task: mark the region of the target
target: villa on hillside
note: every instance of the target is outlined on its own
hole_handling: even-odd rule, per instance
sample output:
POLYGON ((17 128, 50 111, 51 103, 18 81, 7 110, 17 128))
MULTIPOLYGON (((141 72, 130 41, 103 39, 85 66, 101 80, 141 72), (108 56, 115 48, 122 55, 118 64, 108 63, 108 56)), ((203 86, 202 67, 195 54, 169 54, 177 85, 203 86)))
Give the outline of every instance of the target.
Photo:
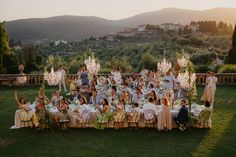
POLYGON ((118 36, 127 37, 131 37, 141 33, 142 34, 146 32, 146 25, 139 25, 139 26, 132 28, 127 28, 122 31, 118 32, 117 34, 118 36))
POLYGON ((127 37, 135 36, 136 32, 137 29, 135 28, 126 28, 125 30, 118 32, 117 33, 118 36, 127 37))
POLYGON ((57 46, 61 44, 67 44, 67 41, 66 41, 62 39, 60 40, 58 40, 54 41, 54 45, 57 46))
POLYGON ((114 37, 117 35, 113 33, 108 33, 110 34, 106 35, 106 40, 109 41, 114 41, 114 37))
POLYGON ((199 24, 195 22, 191 22, 190 26, 189 24, 189 28, 190 28, 192 33, 196 33, 199 32, 199 24))
POLYGON ((146 30, 146 25, 145 24, 143 25, 139 25, 137 28, 137 32, 145 32, 146 30))
POLYGON ((165 31, 165 32, 170 31, 178 32, 180 30, 178 29, 182 29, 185 27, 179 24, 167 23, 163 23, 165 24, 162 24, 158 27, 161 29, 165 31))

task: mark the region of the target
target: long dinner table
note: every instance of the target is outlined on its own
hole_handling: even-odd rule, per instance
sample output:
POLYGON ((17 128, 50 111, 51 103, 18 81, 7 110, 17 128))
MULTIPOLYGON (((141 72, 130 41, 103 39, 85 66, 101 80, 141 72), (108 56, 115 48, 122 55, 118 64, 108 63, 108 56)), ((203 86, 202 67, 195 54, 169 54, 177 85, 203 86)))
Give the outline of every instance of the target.
MULTIPOLYGON (((98 112, 96 108, 92 104, 88 104, 87 107, 91 112, 89 121, 86 125, 86 127, 96 127, 96 116, 98 112)), ((174 117, 177 117, 180 107, 181 106, 175 106, 170 110, 172 117, 172 128, 176 128, 177 126, 175 122, 174 121, 174 117)), ((198 116, 201 111, 202 109, 203 111, 204 107, 203 105, 192 104, 192 109, 191 111, 194 116, 198 116)), ((49 104, 47 107, 51 120, 55 116, 57 112, 59 112, 55 106, 52 106, 52 104, 49 104)), ((138 127, 143 128, 145 127, 144 116, 142 107, 140 107, 140 118, 138 122, 138 127)), ((69 126, 72 127, 79 128, 83 126, 78 122, 80 121, 70 121, 69 126)), ((68 114, 69 114, 79 107, 79 105, 75 104, 70 104, 69 107, 68 114)), ((125 108, 126 115, 131 111, 132 107, 130 105, 126 105, 125 108)), ((114 121, 111 119, 108 123, 108 128, 114 128, 114 121)), ((124 128, 128 127, 127 116, 126 116, 125 121, 124 119, 123 126, 124 128)), ((162 110, 161 105, 158 105, 157 107, 158 113, 157 117, 162 110)))

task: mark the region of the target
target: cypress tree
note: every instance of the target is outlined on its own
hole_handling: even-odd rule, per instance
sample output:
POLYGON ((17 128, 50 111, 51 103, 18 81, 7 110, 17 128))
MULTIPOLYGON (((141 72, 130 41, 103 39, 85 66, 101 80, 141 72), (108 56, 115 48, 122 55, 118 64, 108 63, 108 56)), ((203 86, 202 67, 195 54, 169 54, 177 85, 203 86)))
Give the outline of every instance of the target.
POLYGON ((236 62, 236 24, 235 26, 232 38, 232 48, 229 50, 228 55, 226 58, 225 63, 230 64, 235 64, 236 62))

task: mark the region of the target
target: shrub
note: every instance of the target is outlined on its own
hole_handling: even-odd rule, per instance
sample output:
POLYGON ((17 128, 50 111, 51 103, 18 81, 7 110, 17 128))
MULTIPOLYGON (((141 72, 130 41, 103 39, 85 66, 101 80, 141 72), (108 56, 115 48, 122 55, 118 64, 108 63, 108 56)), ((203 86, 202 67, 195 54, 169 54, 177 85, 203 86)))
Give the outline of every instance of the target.
POLYGON ((115 57, 111 58, 108 62, 107 60, 106 64, 103 66, 108 69, 116 68, 120 68, 122 73, 130 72, 132 71, 132 67, 129 63, 127 59, 127 58, 124 57, 120 58, 113 58, 115 57))
POLYGON ((218 73, 236 73, 236 64, 229 64, 227 65, 223 65, 223 66, 219 68, 218 73))
POLYGON ((147 69, 155 70, 157 67, 157 58, 153 55, 149 53, 144 53, 141 57, 141 59, 139 63, 139 69, 141 69, 143 67, 147 69))
POLYGON ((189 45, 190 44, 190 40, 185 38, 177 38, 176 41, 178 44, 183 45, 189 45))
POLYGON ((195 55, 191 56, 190 60, 194 63, 192 64, 198 65, 202 65, 211 63, 212 61, 216 59, 217 55, 215 52, 209 52, 211 53, 199 54, 193 54, 195 55))
POLYGON ((203 40, 202 40, 198 38, 192 38, 190 41, 192 45, 201 46, 205 45, 204 44, 203 40))
POLYGON ((222 64, 217 65, 215 66, 213 71, 216 73, 217 73, 222 66, 225 66, 222 64))
POLYGON ((205 65, 195 65, 194 68, 195 72, 198 73, 206 73, 207 71, 211 71, 212 70, 209 66, 205 65))
POLYGON ((106 73, 106 74, 111 72, 112 69, 108 68, 103 68, 99 70, 99 73, 106 73))

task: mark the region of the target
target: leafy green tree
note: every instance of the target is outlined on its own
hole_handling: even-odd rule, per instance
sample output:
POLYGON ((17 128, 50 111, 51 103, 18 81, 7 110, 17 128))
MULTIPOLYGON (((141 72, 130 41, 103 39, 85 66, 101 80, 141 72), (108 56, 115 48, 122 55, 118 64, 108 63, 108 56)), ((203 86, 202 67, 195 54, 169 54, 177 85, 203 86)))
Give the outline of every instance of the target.
POLYGON ((149 53, 144 53, 141 57, 141 59, 139 63, 139 68, 141 69, 143 67, 147 69, 156 70, 157 68, 157 58, 151 54, 149 53))
POLYGON ((80 54, 82 55, 78 55, 70 57, 68 61, 66 62, 70 64, 67 64, 68 72, 71 73, 77 73, 80 67, 85 66, 84 63, 85 58, 86 58, 84 54, 80 54))
MULTIPOLYGON (((121 72, 131 72, 132 68, 132 67, 129 63, 127 59, 128 58, 123 57, 119 58, 112 57, 107 63, 105 66, 105 68, 110 68, 108 69, 116 68, 120 68, 121 70, 121 72)), ((102 66, 101 64, 102 68, 104 68, 103 64, 102 66)))
POLYGON ((7 73, 14 74, 19 73, 18 66, 18 60, 15 54, 13 53, 6 53, 8 54, 4 54, 3 57, 4 58, 3 63, 5 69, 7 73))
POLYGON ((217 58, 217 54, 214 52, 210 52, 208 53, 200 54, 196 54, 192 55, 190 59, 193 63, 193 64, 198 65, 204 65, 208 64, 207 65, 212 63, 212 61, 213 61, 217 58))
POLYGON ((8 54, 11 50, 9 46, 9 41, 7 33, 4 27, 4 22, 0 22, 0 73, 5 73, 6 71, 6 69, 3 64, 3 60, 4 54, 8 54))
POLYGON ((33 71, 37 71, 38 69, 37 70, 36 57, 36 50, 34 46, 35 45, 28 44, 30 45, 24 45, 22 49, 22 53, 20 57, 20 61, 22 61, 25 66, 25 72, 28 73, 32 72, 33 71))
POLYGON ((216 21, 200 21, 198 22, 199 26, 199 31, 205 33, 210 33, 214 34, 217 33, 217 26, 216 21))

